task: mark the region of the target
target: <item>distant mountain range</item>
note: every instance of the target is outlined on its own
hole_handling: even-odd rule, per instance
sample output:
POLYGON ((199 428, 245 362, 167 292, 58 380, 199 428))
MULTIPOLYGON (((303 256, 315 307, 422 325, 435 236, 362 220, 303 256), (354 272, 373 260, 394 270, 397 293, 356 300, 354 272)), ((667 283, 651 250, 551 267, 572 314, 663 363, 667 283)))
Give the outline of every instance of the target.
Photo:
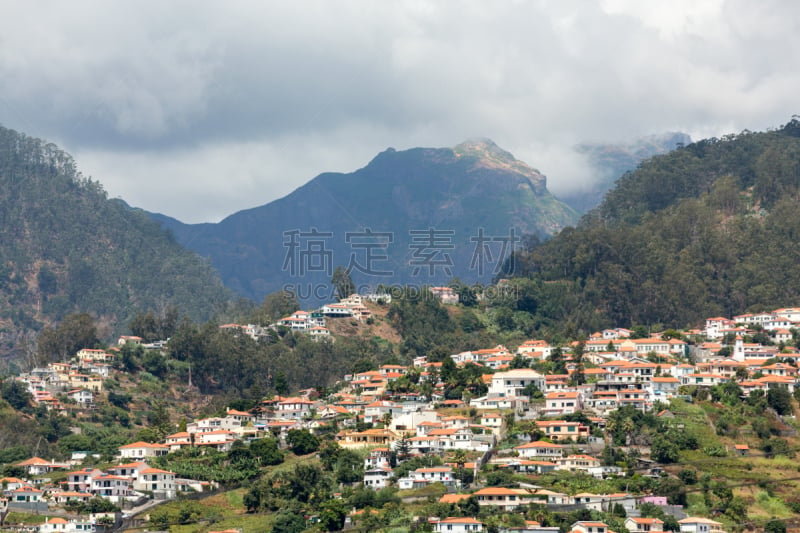
POLYGON ((216 224, 186 224, 164 215, 152 214, 182 244, 210 260, 228 287, 256 301, 272 291, 290 288, 306 303, 330 300, 329 280, 336 266, 349 267, 356 285, 366 287, 397 283, 425 285, 444 284, 456 277, 467 283, 490 281, 514 246, 518 246, 522 235, 549 236, 578 221, 578 213, 548 192, 545 176, 486 139, 471 140, 452 148, 417 148, 398 152, 390 148, 376 156, 367 166, 352 173, 323 173, 282 199, 237 213, 216 224))
POLYGON ((594 175, 587 179, 588 185, 567 193, 559 194, 559 198, 581 213, 587 212, 601 203, 605 194, 614 187, 615 182, 627 172, 635 170, 642 162, 656 155, 664 154, 691 143, 691 137, 684 133, 671 132, 641 137, 627 144, 582 144, 575 148, 577 152, 586 156, 591 169, 594 175))
POLYGON ((0 127, 0 356, 21 357, 32 345, 34 336, 43 326, 57 322, 70 313, 84 310, 93 314, 107 335, 117 328, 124 328, 137 312, 151 310, 160 311, 175 305, 181 313, 198 320, 208 318, 228 303, 232 296, 205 261, 181 246, 141 211, 130 208, 122 201, 108 199, 100 184, 80 176, 72 158, 52 144, 0 127))

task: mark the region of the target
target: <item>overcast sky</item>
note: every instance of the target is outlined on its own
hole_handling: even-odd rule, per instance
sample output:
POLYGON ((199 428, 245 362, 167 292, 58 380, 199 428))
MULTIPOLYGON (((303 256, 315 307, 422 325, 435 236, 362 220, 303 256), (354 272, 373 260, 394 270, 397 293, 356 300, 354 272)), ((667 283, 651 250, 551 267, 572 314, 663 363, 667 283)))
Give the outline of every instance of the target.
POLYGON ((665 131, 684 131, 696 138, 780 126, 800 111, 800 1, 733 0, 477 1, 174 1, 0 1, 0 125, 55 142, 75 156, 82 172, 102 182, 110 196, 120 196, 133 205, 173 216, 187 222, 216 221, 233 212, 282 197, 323 171, 355 171, 386 147, 451 146, 471 137, 488 137, 547 175, 549 186, 556 193, 578 187, 591 176, 569 148, 579 142, 613 142, 665 131))

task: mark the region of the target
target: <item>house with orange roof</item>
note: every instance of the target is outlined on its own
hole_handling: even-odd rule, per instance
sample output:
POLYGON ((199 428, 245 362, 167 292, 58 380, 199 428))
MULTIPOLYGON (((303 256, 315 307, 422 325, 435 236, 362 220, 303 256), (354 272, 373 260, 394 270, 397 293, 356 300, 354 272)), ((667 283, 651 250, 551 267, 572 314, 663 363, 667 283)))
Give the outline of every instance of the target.
POLYGON ((537 427, 545 432, 545 436, 555 442, 565 440, 576 440, 580 438, 587 438, 590 434, 590 428, 579 422, 570 422, 563 420, 537 420, 535 422, 537 427))
POLYGON ((509 396, 488 395, 470 400, 470 406, 480 410, 493 410, 512 411, 521 416, 528 408, 530 402, 528 398, 523 396, 509 396))
POLYGON ((668 398, 676 394, 680 385, 680 381, 678 378, 671 376, 654 376, 650 382, 650 389, 655 396, 666 397, 668 398))
POLYGON ((172 434, 165 437, 164 442, 169 447, 171 452, 187 447, 191 446, 195 437, 187 431, 183 431, 172 434))
POLYGON ((721 523, 710 519, 698 517, 688 517, 677 521, 679 522, 681 533, 724 533, 721 523))
POLYGON ((617 409, 619 406, 617 390, 595 390, 586 400, 585 405, 599 414, 602 414, 617 409))
POLYGON ((118 447, 119 454, 124 459, 139 459, 149 457, 155 457, 168 454, 169 452, 169 447, 163 444, 155 443, 149 443, 141 441, 118 447))
POLYGON ((51 494, 51 500, 59 504, 65 504, 69 502, 80 502, 85 503, 92 499, 93 495, 88 492, 64 491, 58 491, 51 494))
POLYGON ((473 493, 481 507, 489 506, 498 508, 505 511, 512 511, 528 504, 533 498, 530 492, 524 489, 515 489, 500 487, 486 487, 473 493))
POLYGON ((139 476, 133 485, 134 490, 143 491, 151 491, 154 495, 155 499, 171 499, 176 497, 175 473, 170 471, 154 468, 146 468, 141 471, 139 476))
POLYGON ((743 393, 748 395, 755 390, 761 390, 766 393, 773 388, 785 388, 790 392, 794 392, 796 379, 791 377, 769 376, 765 376, 757 379, 753 379, 739 383, 743 393))
POLYGON ((71 466, 66 463, 58 463, 53 460, 52 461, 48 461, 39 457, 34 457, 16 464, 16 466, 24 467, 28 474, 33 476, 45 474, 57 470, 65 470, 71 466))
POLYGON ((570 528, 571 533, 610 533, 608 525, 602 522, 596 521, 579 521, 572 524, 570 528))
POLYGON ((713 317, 711 318, 707 318, 705 322, 705 335, 710 339, 720 339, 723 335, 721 332, 722 329, 734 327, 735 323, 731 320, 724 317, 713 317))
POLYGON ((109 473, 117 476, 128 477, 132 479, 136 479, 141 471, 150 467, 147 463, 139 461, 135 462, 127 463, 110 467, 105 470, 109 473))
POLYGON ((41 501, 44 494, 41 490, 35 488, 29 485, 25 485, 10 492, 10 503, 35 503, 41 501))
POLYGON ((87 492, 91 489, 93 479, 103 474, 101 470, 90 468, 85 468, 80 470, 67 473, 67 490, 69 491, 82 493, 87 492))
POLYGON ((474 518, 468 517, 463 517, 459 518, 455 517, 449 517, 434 523, 434 533, 482 533, 485 529, 484 523, 474 518))
POLYGON ((516 354, 530 357, 534 354, 538 354, 542 359, 546 359, 551 356, 553 348, 546 340, 533 339, 523 342, 516 351, 516 354))
POLYGON ((38 533, 67 533, 88 532, 95 531, 96 524, 94 520, 88 517, 75 517, 68 520, 60 517, 50 517, 38 526, 38 533))
POLYGON ((77 352, 76 357, 80 360, 84 360, 106 362, 113 362, 114 356, 108 353, 104 350, 98 349, 82 349, 77 352))
POLYGON ((456 479, 456 476, 451 467, 447 466, 442 466, 438 467, 420 468, 408 473, 406 477, 401 478, 397 480, 398 487, 402 490, 421 488, 425 487, 433 483, 440 483, 449 488, 456 488, 460 487, 460 481, 456 479))
POLYGON ((364 487, 374 490, 380 490, 389 486, 391 478, 395 475, 393 471, 388 465, 383 466, 372 466, 365 469, 362 482, 364 487))
POLYGON ((797 368, 782 362, 772 364, 759 367, 758 371, 765 375, 784 377, 788 376, 792 377, 796 377, 798 373, 798 369, 797 368))
POLYGON ((554 471, 556 468, 556 463, 549 461, 513 458, 504 462, 496 463, 492 460, 493 464, 497 464, 498 468, 507 468, 513 470, 518 473, 533 474, 542 474, 554 471))
POLYGON ((280 418, 289 419, 301 419, 310 415, 311 411, 315 404, 313 401, 298 397, 291 398, 287 398, 277 403, 277 414, 280 418))
POLYGON ((91 492, 96 495, 104 498, 116 503, 121 503, 125 500, 133 496, 132 482, 131 478, 104 473, 101 475, 93 478, 91 492))
POLYGON ((341 447, 350 448, 373 447, 389 447, 391 444, 400 439, 400 435, 390 429, 385 428, 383 429, 368 429, 364 431, 342 431, 337 434, 337 441, 341 447))
POLYGON ((142 337, 130 335, 123 335, 118 338, 118 346, 122 346, 129 342, 136 344, 141 344, 143 341, 142 337))
POLYGON ((387 416, 392 418, 403 413, 403 406, 399 404, 389 401, 377 401, 369 404, 364 407, 364 422, 369 424, 381 422, 387 416))
POLYGON ((724 383, 730 380, 730 379, 717 374, 703 373, 698 372, 685 375, 681 379, 681 385, 687 386, 690 385, 704 387, 712 387, 712 386, 724 383))
POLYGON ((452 288, 439 286, 440 287, 429 287, 428 289, 431 294, 445 305, 454 305, 459 303, 459 295, 452 288))
POLYGON ((16 489, 24 486, 29 485, 29 482, 19 478, 13 477, 5 477, 0 479, 0 489, 3 489, 3 491, 12 491, 16 489))
POLYGON ((624 525, 628 529, 629 533, 641 533, 662 532, 664 523, 659 518, 629 517, 625 521, 624 525))
POLYGON ((583 397, 581 393, 577 391, 560 391, 548 393, 545 397, 545 408, 542 413, 549 415, 562 415, 575 413, 583 408, 583 397))
POLYGON ((533 386, 544 392, 546 383, 545 376, 534 370, 530 369, 516 369, 503 372, 499 372, 492 375, 491 384, 488 391, 489 395, 516 396, 523 396, 522 392, 526 387, 533 386))
POLYGON ((514 448, 520 457, 526 458, 547 459, 555 460, 556 459, 562 457, 563 446, 544 441, 534 441, 514 448))
POLYGON ((557 458, 556 461, 557 465, 556 470, 565 470, 571 472, 587 472, 592 468, 598 467, 602 464, 600 460, 591 456, 582 454, 573 454, 566 457, 557 458))

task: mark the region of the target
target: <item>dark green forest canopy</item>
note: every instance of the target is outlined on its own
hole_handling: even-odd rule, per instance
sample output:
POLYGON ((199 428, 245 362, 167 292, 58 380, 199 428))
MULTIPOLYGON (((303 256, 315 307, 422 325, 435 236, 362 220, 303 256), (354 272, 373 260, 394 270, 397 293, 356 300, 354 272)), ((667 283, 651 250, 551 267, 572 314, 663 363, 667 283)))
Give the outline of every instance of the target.
POLYGON ((117 326, 125 325, 136 312, 149 309, 162 310, 173 304, 184 314, 198 320, 207 319, 230 300, 230 295, 207 263, 178 244, 144 213, 131 208, 119 200, 109 199, 99 183, 80 175, 71 157, 52 144, 0 127, 0 350, 6 355, 17 350, 44 324, 56 322, 71 312, 85 311, 100 319, 108 334, 117 326))
POLYGON ((598 208, 584 217, 577 228, 568 228, 546 243, 520 253, 514 258, 518 284, 539 324, 559 324, 584 332, 611 325, 654 324, 677 326, 694 325, 708 316, 795 305, 800 301, 800 209, 800 122, 795 119, 777 130, 758 133, 749 132, 701 141, 643 163, 636 171, 624 175, 598 208))

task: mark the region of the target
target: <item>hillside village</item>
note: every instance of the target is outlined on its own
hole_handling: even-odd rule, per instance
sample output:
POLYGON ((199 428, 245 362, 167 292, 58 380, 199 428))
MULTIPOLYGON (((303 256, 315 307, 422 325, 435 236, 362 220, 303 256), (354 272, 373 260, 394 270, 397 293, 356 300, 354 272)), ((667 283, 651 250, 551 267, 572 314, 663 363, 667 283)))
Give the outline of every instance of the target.
MULTIPOLYGON (((424 526, 438 532, 513 531, 523 533, 555 533, 565 529, 552 524, 552 513, 584 513, 567 530, 584 533, 680 531, 690 533, 723 533, 732 519, 709 505, 706 517, 688 514, 686 489, 676 490, 673 481, 689 479, 696 470, 680 469, 679 450, 702 450, 709 457, 756 457, 768 463, 793 454, 783 437, 794 437, 791 401, 796 389, 800 351, 795 346, 800 308, 784 308, 765 313, 708 318, 702 327, 685 331, 648 332, 643 338, 624 327, 600 331, 583 340, 556 347, 541 339, 530 339, 512 350, 502 345, 452 354, 441 362, 418 357, 409 365, 385 364, 371 370, 345 375, 326 397, 314 389, 298 390, 294 396, 269 396, 249 410, 229 408, 218 415, 172 425, 174 431, 153 442, 131 442, 118 447, 115 457, 102 457, 93 450, 76 451, 64 459, 32 457, 14 464, 20 475, 1 478, 0 514, 33 513, 49 517, 33 529, 42 532, 96 531, 120 526, 123 519, 153 505, 217 490, 223 480, 200 476, 197 480, 169 469, 170 458, 237 453, 243 446, 270 440, 279 449, 322 454, 331 447, 356 453, 358 477, 341 481, 342 486, 436 496, 441 509, 459 511, 452 516, 418 516, 424 526), (691 434, 695 401, 728 399, 770 411, 771 427, 732 433, 717 420, 716 435, 731 436, 723 447, 701 447, 703 437, 691 434), (548 518, 542 521, 530 519, 533 509, 548 518), (87 516, 68 513, 79 509, 97 511, 87 516), (503 521, 485 519, 502 512, 503 521), (571 486, 569 479, 584 480, 571 486)), ((54 362, 14 378, 30 393, 33 403, 61 416, 89 413, 108 398, 103 381, 123 370, 115 362, 123 346, 141 345, 148 350, 162 350, 164 343, 143 344, 139 337, 125 336, 107 350, 82 348, 69 362, 54 362)), ((326 321, 344 316, 367 320, 371 313, 362 298, 354 297, 312 312, 298 311, 272 325, 323 337, 326 321)), ((255 327, 226 324, 219 327, 258 338, 261 334, 255 327)), ((352 509, 343 526, 354 528, 364 512, 352 509)), ((733 494, 711 498, 715 503, 736 501, 733 494)))

